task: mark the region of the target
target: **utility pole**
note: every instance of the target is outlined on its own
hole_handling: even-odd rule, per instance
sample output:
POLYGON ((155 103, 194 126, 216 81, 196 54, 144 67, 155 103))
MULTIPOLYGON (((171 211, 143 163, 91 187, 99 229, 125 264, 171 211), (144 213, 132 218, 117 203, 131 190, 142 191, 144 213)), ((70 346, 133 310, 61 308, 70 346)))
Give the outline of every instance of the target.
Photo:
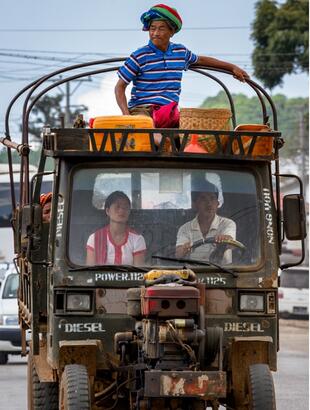
POLYGON ((71 120, 70 103, 70 81, 66 82, 66 97, 65 114, 65 127, 68 128, 70 127, 71 120))
MULTIPOLYGON (((306 137, 305 126, 305 108, 306 107, 302 106, 299 112, 299 137, 301 145, 301 178, 303 183, 304 191, 304 198, 307 203, 309 193, 308 188, 308 183, 309 179, 307 162, 308 156, 307 157, 308 151, 308 138, 306 137)), ((305 260, 304 262, 308 267, 309 263, 309 252, 308 241, 306 237, 305 244, 305 260)), ((309 226, 308 215, 306 215, 306 219, 307 233, 308 233, 309 226)), ((306 211, 307 213, 307 208, 306 211)))
POLYGON ((83 82, 91 82, 91 76, 86 79, 73 80, 71 81, 76 82, 78 83, 76 87, 75 87, 72 92, 70 86, 70 81, 65 82, 66 87, 65 92, 65 127, 69 128, 72 126, 71 111, 71 107, 70 98, 83 82))

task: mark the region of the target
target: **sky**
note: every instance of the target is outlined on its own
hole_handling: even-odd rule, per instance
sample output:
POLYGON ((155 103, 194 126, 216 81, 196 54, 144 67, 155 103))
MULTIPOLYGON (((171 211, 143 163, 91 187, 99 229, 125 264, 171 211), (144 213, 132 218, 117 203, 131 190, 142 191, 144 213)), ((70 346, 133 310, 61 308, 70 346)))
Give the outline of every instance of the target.
MULTIPOLYGON (((29 83, 46 74, 68 65, 111 57, 126 57, 133 51, 148 42, 148 33, 141 31, 140 15, 157 2, 147 0, 91 0, 87 2, 79 0, 27 0, 1 1, 0 52, 0 137, 4 132, 4 118, 7 105, 17 92, 29 83)), ((172 42, 181 43, 198 55, 207 55, 236 64, 252 74, 251 54, 253 50, 253 43, 250 37, 252 23, 255 16, 255 0, 170 0, 165 3, 177 9, 183 20, 183 29, 173 37, 172 42)), ((91 81, 71 82, 70 105, 86 104, 89 108, 86 119, 99 115, 120 115, 114 96, 114 87, 117 80, 116 71, 100 77, 92 77, 91 81)), ((221 90, 215 83, 192 72, 186 72, 183 77, 182 96, 180 102, 181 107, 198 107, 206 97, 215 95, 221 90)), ((273 94, 282 93, 289 97, 308 96, 308 77, 305 73, 285 77, 283 87, 275 87, 273 94)), ((219 76, 233 93, 241 92, 252 97, 253 93, 248 86, 226 75, 219 76)), ((14 106, 11 116, 11 139, 19 140, 18 125, 21 121, 22 99, 14 106)), ((59 87, 55 92, 65 92, 65 87, 59 87)))

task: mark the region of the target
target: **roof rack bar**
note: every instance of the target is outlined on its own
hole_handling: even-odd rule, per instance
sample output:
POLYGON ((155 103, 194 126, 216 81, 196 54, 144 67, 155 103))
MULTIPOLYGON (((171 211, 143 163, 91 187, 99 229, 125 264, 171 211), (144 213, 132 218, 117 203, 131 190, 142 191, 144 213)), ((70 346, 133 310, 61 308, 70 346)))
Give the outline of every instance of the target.
POLYGON ((190 68, 191 71, 194 71, 199 73, 210 78, 220 84, 224 90, 229 101, 232 114, 232 119, 234 129, 235 128, 237 124, 236 123, 236 117, 235 108, 232 96, 227 87, 223 82, 216 77, 211 74, 206 72, 199 67, 200 68, 190 68))
MULTIPOLYGON (((274 127, 273 126, 274 130, 277 130, 278 128, 277 115, 275 107, 273 102, 271 98, 267 92, 258 84, 252 80, 250 79, 245 79, 245 82, 250 86, 252 86, 252 88, 257 88, 265 97, 270 105, 272 111, 274 127)), ((210 67, 203 67, 206 69, 212 71, 221 72, 226 74, 233 75, 230 71, 227 70, 210 67)))

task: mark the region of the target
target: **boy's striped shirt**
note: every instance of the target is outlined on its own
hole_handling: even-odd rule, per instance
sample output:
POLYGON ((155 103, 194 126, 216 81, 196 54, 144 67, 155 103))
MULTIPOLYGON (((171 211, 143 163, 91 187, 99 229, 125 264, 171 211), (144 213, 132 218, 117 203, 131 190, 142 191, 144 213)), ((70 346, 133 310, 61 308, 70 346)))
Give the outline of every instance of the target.
POLYGON ((183 71, 187 70, 190 65, 197 62, 198 56, 193 53, 181 44, 170 43, 166 52, 162 52, 150 41, 147 45, 137 50, 130 55, 118 72, 119 77, 128 84, 132 81, 133 85, 131 94, 131 98, 128 104, 129 109, 138 105, 149 104, 164 105, 174 101, 178 103, 181 90, 181 83, 183 71))

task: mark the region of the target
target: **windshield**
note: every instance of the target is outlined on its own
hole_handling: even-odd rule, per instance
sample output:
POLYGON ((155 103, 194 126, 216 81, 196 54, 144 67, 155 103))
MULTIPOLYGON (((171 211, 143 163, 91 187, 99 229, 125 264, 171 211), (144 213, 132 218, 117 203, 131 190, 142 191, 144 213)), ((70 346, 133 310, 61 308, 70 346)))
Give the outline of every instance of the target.
POLYGON ((260 257, 261 248, 260 239, 259 213, 255 179, 252 173, 229 170, 186 169, 120 169, 87 168, 76 170, 73 174, 69 238, 69 258, 75 265, 90 265, 185 266, 183 262, 176 259, 190 259, 213 262, 225 266, 257 264, 260 257), (160 257, 177 258, 168 262, 160 257))
POLYGON ((10 274, 8 276, 4 286, 2 298, 5 299, 10 299, 17 298, 17 293, 19 285, 19 278, 17 274, 10 274))

